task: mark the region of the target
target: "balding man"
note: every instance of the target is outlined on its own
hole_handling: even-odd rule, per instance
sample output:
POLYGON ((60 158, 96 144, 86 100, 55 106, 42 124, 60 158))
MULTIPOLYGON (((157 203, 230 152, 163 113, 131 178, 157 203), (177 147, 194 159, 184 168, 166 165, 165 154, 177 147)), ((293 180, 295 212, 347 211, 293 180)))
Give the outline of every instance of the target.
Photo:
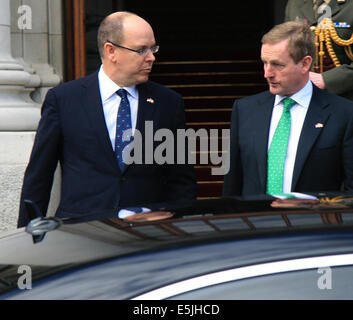
POLYGON ((173 91, 148 79, 159 48, 155 41, 154 33, 149 23, 137 15, 127 12, 117 12, 105 17, 98 30, 98 47, 102 62, 100 69, 89 76, 66 83, 49 90, 42 107, 42 115, 37 132, 30 160, 24 177, 18 223, 18 228, 27 225, 29 217, 24 204, 25 199, 32 200, 44 214, 47 210, 54 172, 59 161, 62 171, 61 199, 56 213, 56 217, 73 217, 78 218, 89 215, 110 213, 117 214, 122 208, 139 206, 150 209, 160 209, 164 204, 194 199, 196 195, 196 183, 193 166, 177 162, 162 163, 157 159, 143 159, 138 163, 127 163, 124 153, 129 145, 134 139, 123 134, 129 132, 139 137, 136 141, 142 144, 142 149, 135 149, 145 155, 146 148, 154 150, 163 142, 159 141, 145 141, 152 138, 157 130, 166 129, 176 135, 177 129, 185 129, 184 103, 182 97, 173 91), (152 131, 145 134, 146 122, 152 131))

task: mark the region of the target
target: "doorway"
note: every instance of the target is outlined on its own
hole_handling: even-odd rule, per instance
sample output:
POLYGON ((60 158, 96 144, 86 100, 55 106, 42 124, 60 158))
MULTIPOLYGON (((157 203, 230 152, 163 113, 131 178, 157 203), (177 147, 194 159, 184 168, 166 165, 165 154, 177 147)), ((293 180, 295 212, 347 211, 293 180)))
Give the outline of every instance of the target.
POLYGON ((281 20, 284 10, 285 1, 281 0, 263 1, 237 1, 234 10, 232 1, 224 0, 213 1, 183 0, 174 1, 156 0, 151 1, 139 0, 104 0, 100 1, 90 0, 84 0, 84 8, 84 29, 83 37, 85 41, 85 49, 86 55, 84 63, 85 74, 96 71, 100 64, 96 42, 97 32, 98 27, 103 18, 110 13, 119 10, 124 10, 136 13, 147 20, 152 26, 155 32, 156 40, 160 46, 158 61, 179 60, 191 59, 195 60, 214 59, 228 59, 240 52, 244 53, 248 52, 252 55, 258 55, 261 37, 277 20, 281 20))

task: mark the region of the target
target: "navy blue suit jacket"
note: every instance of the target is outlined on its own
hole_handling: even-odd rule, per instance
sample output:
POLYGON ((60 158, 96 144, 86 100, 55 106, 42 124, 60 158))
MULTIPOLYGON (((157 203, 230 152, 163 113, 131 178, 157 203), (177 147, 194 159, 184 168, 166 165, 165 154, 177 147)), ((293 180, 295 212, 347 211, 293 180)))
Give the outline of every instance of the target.
MULTIPOLYGON (((329 93, 313 86, 313 94, 303 126, 298 145, 292 181, 292 192, 303 192, 340 191, 343 183, 345 190, 353 191, 353 102, 329 93)), ((275 96, 268 91, 235 101, 232 112, 230 146, 230 169, 224 180, 223 192, 224 196, 240 195, 244 196, 262 194, 266 193, 267 169, 267 150, 270 124, 275 96)))
MULTIPOLYGON (((42 212, 46 214, 54 173, 59 160, 62 172, 61 200, 56 213, 56 217, 79 217, 83 215, 97 214, 110 212, 114 214, 121 208, 133 206, 144 206, 157 209, 164 204, 196 198, 196 181, 193 166, 179 164, 131 164, 121 173, 109 137, 105 122, 98 83, 98 71, 86 77, 66 83, 49 90, 42 107, 42 115, 38 128, 30 160, 25 173, 23 184, 18 224, 20 228, 28 223, 28 216, 22 200, 27 199, 34 201, 42 212)), ((145 137, 145 121, 153 121, 153 132, 164 127, 170 129, 176 137, 176 130, 185 128, 184 104, 181 96, 174 91, 151 81, 137 85, 139 96, 139 104, 136 128, 141 132, 143 142, 145 137)), ((153 142, 155 147, 162 142, 153 142)))

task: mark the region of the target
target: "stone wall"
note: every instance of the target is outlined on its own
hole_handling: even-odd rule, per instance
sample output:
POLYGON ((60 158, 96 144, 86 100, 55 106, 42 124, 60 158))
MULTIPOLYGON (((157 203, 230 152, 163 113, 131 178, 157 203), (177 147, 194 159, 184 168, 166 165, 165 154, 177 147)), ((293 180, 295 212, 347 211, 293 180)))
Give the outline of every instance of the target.
MULTIPOLYGON (((61 0, 0 0, 0 38, 2 42, 0 48, 0 231, 11 230, 16 228, 23 175, 30 155, 40 114, 40 107, 47 91, 62 81, 63 69, 63 9, 61 0)), ((52 214, 56 207, 59 195, 56 186, 48 214, 52 214)), ((56 174, 55 186, 59 184, 58 174, 56 174)))
POLYGON ((23 175, 29 156, 34 137, 34 132, 24 132, 20 133, 8 132, 0 132, 0 175, 1 179, 0 184, 0 231, 9 230, 16 227, 18 208, 23 175))

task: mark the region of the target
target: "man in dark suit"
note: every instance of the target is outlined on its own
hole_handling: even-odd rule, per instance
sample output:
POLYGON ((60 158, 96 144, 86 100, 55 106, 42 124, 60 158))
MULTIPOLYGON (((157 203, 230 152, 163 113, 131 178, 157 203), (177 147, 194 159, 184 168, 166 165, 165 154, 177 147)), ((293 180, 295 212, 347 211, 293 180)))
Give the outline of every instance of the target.
POLYGON ((168 88, 148 80, 158 49, 151 26, 143 18, 128 12, 116 12, 103 19, 98 31, 98 46, 102 62, 101 68, 96 72, 86 77, 63 84, 50 90, 47 95, 42 108, 42 115, 38 128, 30 160, 24 177, 18 223, 19 227, 25 226, 29 219, 24 200, 32 200, 44 214, 47 210, 54 172, 59 160, 62 172, 61 199, 56 213, 57 217, 79 217, 92 214, 117 214, 122 208, 139 206, 156 210, 169 203, 178 203, 196 198, 196 181, 193 167, 179 162, 160 164, 156 159, 129 164, 117 160, 123 155, 117 151, 123 139, 117 134, 122 123, 128 123, 126 129, 130 129, 135 134, 139 133, 143 141, 142 150, 136 149, 136 152, 151 152, 162 142, 150 141, 145 145, 145 139, 152 139, 155 132, 160 129, 167 129, 176 136, 177 130, 185 128, 184 104, 181 96, 168 88), (146 138, 145 123, 153 124, 153 132, 146 138))
POLYGON ((353 191, 353 102, 320 89, 313 85, 309 79, 309 73, 315 51, 311 30, 302 22, 286 22, 273 28, 262 38, 261 58, 264 64, 264 75, 269 85, 269 91, 235 101, 232 113, 230 147, 230 169, 224 180, 223 196, 241 195, 245 196, 263 194, 280 194, 292 192, 304 192, 340 191, 342 184, 345 190, 353 191), (291 106, 285 107, 284 101, 292 100, 291 106), (289 128, 284 119, 289 119, 289 128))

